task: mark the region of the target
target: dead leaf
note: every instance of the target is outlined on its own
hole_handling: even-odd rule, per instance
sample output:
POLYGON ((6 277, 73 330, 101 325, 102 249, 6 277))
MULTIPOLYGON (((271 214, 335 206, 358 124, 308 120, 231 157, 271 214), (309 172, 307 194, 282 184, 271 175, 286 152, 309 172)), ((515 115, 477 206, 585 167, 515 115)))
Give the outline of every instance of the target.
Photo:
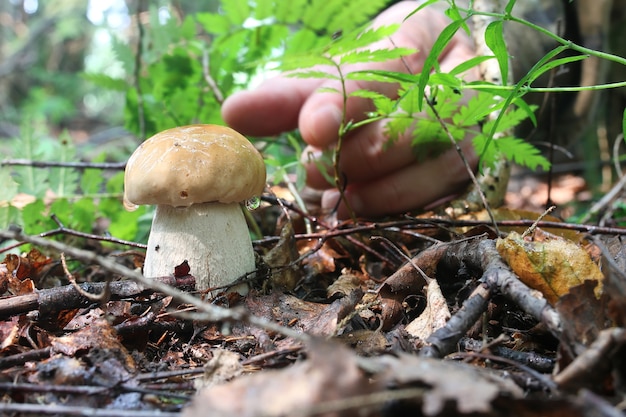
MULTIPOLYGON (((559 237, 552 237, 540 242, 524 240, 517 232, 511 232, 506 238, 497 240, 496 247, 500 255, 523 282, 530 287, 541 292, 550 304, 554 305, 561 296, 568 293, 570 288, 581 284, 586 280, 594 280, 601 284, 603 276, 598 266, 593 262, 588 253, 577 244, 559 237)), ((599 285, 596 295, 602 292, 599 285)))
POLYGON ((448 247, 445 245, 435 245, 421 252, 417 255, 409 262, 404 265, 392 275, 388 277, 378 290, 382 312, 383 330, 389 330, 403 317, 404 313, 403 305, 407 297, 417 294, 422 294, 422 289, 426 285, 426 281, 422 275, 417 271, 416 266, 422 270, 428 276, 434 276, 439 261, 446 252, 448 247))
POLYGON ((337 324, 348 314, 353 311, 363 296, 363 292, 359 288, 347 296, 338 299, 329 305, 302 300, 294 296, 278 292, 274 292, 266 296, 250 296, 245 300, 247 309, 250 313, 303 331, 314 335, 327 336, 334 335, 337 329, 337 324))
POLYGON ((512 380, 501 378, 487 369, 474 367, 463 363, 424 358, 399 352, 396 356, 383 356, 375 359, 388 366, 387 385, 399 388, 410 386, 428 386, 423 395, 422 402, 422 411, 426 416, 445 415, 459 415, 448 409, 449 403, 456 404, 456 408, 460 414, 483 413, 489 415, 494 412, 491 405, 493 401, 504 396, 510 399, 523 397, 523 392, 512 380), (446 412, 442 413, 445 408, 446 412))
POLYGON ((98 319, 93 321, 87 326, 74 333, 64 336, 52 338, 51 345, 53 352, 57 352, 62 353, 67 356, 74 356, 79 352, 86 352, 96 348, 104 350, 120 351, 123 355, 126 367, 130 369, 135 367, 133 359, 119 340, 115 331, 106 319, 98 319))
MULTIPOLYGON (((315 340, 308 348, 308 359, 282 370, 264 372, 240 377, 231 382, 211 387, 200 392, 189 407, 183 410, 182 417, 194 417, 207 416, 222 417, 283 416, 296 415, 314 407, 335 400, 339 400, 370 393, 378 388, 377 383, 372 381, 367 374, 360 369, 355 355, 348 349, 338 344, 315 340)), ((315 414, 325 416, 360 416, 359 409, 333 413, 315 414)))
POLYGON ((339 277, 328 287, 327 292, 327 297, 332 300, 338 297, 345 296, 351 293, 356 289, 360 289, 363 282, 361 277, 362 273, 356 273, 350 270, 344 269, 339 277))
POLYGON ((444 326, 451 315, 445 298, 441 292, 441 288, 434 278, 427 286, 427 300, 426 307, 422 313, 404 328, 409 334, 422 340, 426 339, 436 330, 444 326))
POLYGON ((299 255, 296 249, 296 242, 293 227, 291 222, 287 222, 282 229, 279 241, 264 257, 265 262, 272 270, 270 281, 272 288, 289 291, 294 289, 300 277, 298 268, 292 264, 298 259, 299 255))
POLYGON ((242 374, 244 369, 241 363, 241 359, 239 354, 220 348, 210 350, 213 356, 204 366, 205 371, 202 377, 194 379, 194 386, 197 391, 208 387, 224 383, 242 374))
POLYGON ((190 267, 188 261, 184 260, 182 263, 174 267, 174 277, 176 278, 180 278, 189 275, 190 271, 190 267))
POLYGON ((600 331, 611 326, 611 321, 606 317, 605 296, 598 300, 595 295, 595 290, 596 282, 587 280, 583 284, 571 288, 568 294, 565 294, 556 304, 556 309, 562 319, 563 335, 567 340, 565 341, 576 345, 574 354, 578 355, 595 340, 600 331))
POLYGON ((4 288, 6 285, 8 291, 15 295, 22 295, 32 293, 35 287, 33 281, 37 279, 52 262, 52 259, 45 256, 35 249, 31 249, 25 256, 20 256, 13 254, 9 254, 5 257, 2 270, 0 270, 0 287, 4 288))
POLYGON ((614 237, 603 243, 597 240, 596 243, 602 251, 602 264, 605 277, 604 284, 605 292, 609 298, 607 315, 613 322, 615 326, 626 327, 626 248, 623 237, 614 237))

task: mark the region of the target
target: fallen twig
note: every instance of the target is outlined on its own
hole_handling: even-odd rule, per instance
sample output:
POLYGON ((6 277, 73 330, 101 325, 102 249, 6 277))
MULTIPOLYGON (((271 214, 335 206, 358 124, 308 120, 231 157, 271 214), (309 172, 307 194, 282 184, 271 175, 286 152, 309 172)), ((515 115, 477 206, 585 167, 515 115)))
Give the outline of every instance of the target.
MULTIPOLYGON (((87 283, 72 285, 40 290, 29 294, 0 298, 0 319, 37 310, 43 315, 62 310, 84 307, 94 302, 90 296, 99 296, 105 289, 108 283, 87 283)), ((118 281, 109 283, 110 296, 107 300, 119 300, 147 293, 152 291, 133 281, 118 281)), ((183 290, 192 290, 195 286, 195 278, 191 276, 179 277, 181 278, 167 277, 158 278, 159 282, 171 288, 175 287, 183 290)))
POLYGON ((310 336, 259 317, 254 316, 242 308, 234 308, 228 309, 207 303, 197 297, 179 290, 157 280, 145 277, 139 272, 126 267, 108 258, 100 256, 92 252, 73 247, 56 241, 49 240, 36 236, 25 235, 20 231, 0 231, 0 237, 7 239, 22 240, 38 246, 50 248, 59 252, 63 252, 75 258, 84 262, 97 264, 108 271, 131 279, 145 287, 171 296, 178 302, 194 305, 202 315, 205 321, 215 321, 242 322, 304 342, 310 341, 310 336))

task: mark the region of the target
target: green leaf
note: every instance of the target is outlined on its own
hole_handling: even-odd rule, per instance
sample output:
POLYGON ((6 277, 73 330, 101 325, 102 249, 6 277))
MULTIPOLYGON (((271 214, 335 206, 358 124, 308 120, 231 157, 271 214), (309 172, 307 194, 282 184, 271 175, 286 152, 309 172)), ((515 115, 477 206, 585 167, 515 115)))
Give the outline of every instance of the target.
MULTIPOLYGON (((13 169, 16 174, 15 180, 19 185, 19 191, 37 197, 43 197, 48 188, 47 173, 44 169, 37 169, 31 166, 17 166, 13 169)), ((20 155, 25 159, 33 161, 45 160, 44 156, 43 147, 47 144, 39 138, 39 140, 35 138, 34 126, 28 123, 23 123, 21 130, 22 136, 15 144, 13 152, 14 155, 20 155)))
POLYGON ((467 103, 467 105, 461 106, 458 112, 454 114, 452 119, 454 124, 458 126, 472 126, 477 124, 483 120, 485 116, 494 111, 494 106, 496 103, 493 96, 487 93, 481 92, 471 97, 467 103))
POLYGON ((505 13, 506 15, 510 15, 515 4, 516 4, 516 0, 509 0, 506 6, 505 7, 505 13))
POLYGON ((406 83, 417 84, 419 79, 419 75, 408 74, 404 73, 381 70, 362 70, 358 71, 353 71, 347 74, 346 73, 346 78, 356 80, 370 81, 387 82, 402 82, 406 83))
POLYGON ((273 16, 275 7, 278 7, 279 2, 274 1, 276 0, 255 0, 253 4, 254 4, 254 15, 256 19, 261 20, 268 18, 273 16))
POLYGON ((428 0, 426 1, 420 2, 419 6, 407 15, 404 20, 406 21, 408 19, 421 10, 430 5, 438 2, 441 0, 428 0))
POLYGON ((297 78, 313 78, 326 79, 338 80, 342 79, 338 76, 325 71, 309 70, 303 70, 299 71, 291 72, 287 75, 290 77, 297 78))
POLYGON ((548 170, 550 166, 549 162, 545 157, 541 155, 539 150, 530 143, 522 139, 513 137, 503 137, 496 140, 499 150, 509 159, 516 163, 527 167, 534 170, 540 165, 544 170, 548 170))
POLYGON ((500 19, 496 21, 492 22, 487 26, 485 33, 485 42, 490 49, 494 52, 499 65, 501 76, 501 81, 502 85, 506 85, 508 82, 508 65, 509 57, 503 32, 503 23, 500 19))
POLYGON ((405 48, 393 48, 395 49, 357 50, 341 55, 340 60, 340 65, 361 63, 380 62, 388 61, 400 58, 401 57, 409 55, 415 52, 413 49, 405 48))
POLYGON ((313 30, 332 33, 341 29, 341 26, 331 26, 330 23, 333 17, 336 16, 344 5, 339 1, 317 0, 310 0, 308 6, 306 8, 302 17, 302 21, 304 25, 313 29, 313 30))
MULTIPOLYGON (((331 16, 326 28, 329 32, 334 32, 338 30, 346 31, 350 31, 362 24, 367 22, 387 5, 388 0, 370 0, 366 1, 347 1, 340 5, 331 16)), ((335 3, 340 4, 340 2, 335 3)))
POLYGON ((95 212, 96 214, 96 207, 92 198, 82 198, 71 203, 70 214, 71 212, 69 225, 74 229, 85 232, 91 232, 96 219, 95 212))
MULTIPOLYGON (((529 117, 526 109, 522 108, 516 108, 514 109, 509 109, 498 122, 497 126, 493 127, 497 120, 490 120, 486 122, 483 126, 482 130, 484 133, 493 132, 495 133, 500 132, 505 132, 513 129, 519 125, 522 121, 529 117)), ((536 106, 530 106, 530 110, 531 112, 538 107, 536 106)))
POLYGON ((486 60, 496 58, 493 56, 478 56, 466 60, 462 62, 451 70, 449 74, 454 76, 459 75, 465 72, 474 67, 479 65, 486 60))
POLYGON ((219 14, 209 13, 196 13, 194 16, 197 21, 207 33, 218 35, 222 35, 228 33, 231 28, 231 22, 227 16, 219 14))
POLYGON ((438 61, 440 55, 461 26, 465 24, 465 20, 460 19, 452 22, 440 33, 424 63, 424 64, 419 81, 419 94, 418 103, 420 103, 420 108, 424 97, 425 89, 428 84, 430 73, 433 69, 438 61))
POLYGON ((131 74, 133 70, 135 63, 135 56, 133 51, 128 44, 124 43, 121 39, 121 37, 113 36, 111 39, 111 47, 113 52, 116 57, 121 63, 124 69, 127 74, 131 74))
POLYGON ((392 24, 390 25, 385 25, 374 28, 369 27, 364 30, 360 29, 360 28, 344 34, 330 44, 327 50, 328 55, 335 57, 351 52, 357 49, 361 49, 366 48, 379 41, 387 38, 395 33, 401 25, 397 24, 392 24))
MULTIPOLYGON (((74 168, 63 167, 50 168, 48 180, 51 191, 58 197, 66 197, 75 194, 78 186, 79 174, 74 168)), ((56 159, 60 162, 70 162, 75 160, 76 150, 68 133, 64 132, 59 138, 58 149, 55 160, 56 159)))
POLYGON ((11 170, 5 166, 0 166, 0 184, 3 184, 0 188, 0 208, 12 200, 18 193, 18 185, 13 178, 11 174, 11 170))
POLYGON ((307 0, 291 0, 289 1, 276 1, 276 5, 275 16, 278 22, 281 22, 289 24, 293 24, 297 22, 302 19, 303 14, 306 10, 307 0))
POLYGON ((251 13, 250 6, 247 0, 227 0, 221 2, 221 7, 224 13, 233 25, 242 26, 245 21, 250 17, 251 13))
POLYGON ((81 76, 82 78, 91 82, 98 86, 108 90, 119 91, 125 91, 129 88, 128 84, 124 79, 116 78, 100 73, 82 73, 81 76))
POLYGON ((285 53, 285 57, 289 57, 295 55, 312 54, 317 49, 322 47, 325 43, 315 32, 307 28, 303 28, 286 39, 285 53))
MULTIPOLYGON (((0 229, 6 229, 12 225, 20 225, 23 223, 22 218, 22 214, 19 209, 10 205, 0 205, 0 229)), ((0 247, 4 246, 0 242, 0 247)))
POLYGON ((535 69, 532 73, 527 82, 529 84, 531 84, 544 73, 553 69, 554 68, 568 64, 574 62, 583 60, 588 58, 588 55, 577 55, 558 59, 550 60, 540 67, 535 69))

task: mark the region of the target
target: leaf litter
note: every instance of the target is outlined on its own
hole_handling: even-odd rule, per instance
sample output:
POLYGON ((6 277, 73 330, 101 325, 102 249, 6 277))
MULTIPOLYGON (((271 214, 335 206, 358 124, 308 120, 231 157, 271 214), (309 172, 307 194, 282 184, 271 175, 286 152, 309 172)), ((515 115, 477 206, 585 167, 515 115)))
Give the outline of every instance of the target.
MULTIPOLYGON (((200 315, 202 302, 184 303, 174 290, 157 291, 124 278, 99 257, 72 259, 74 274, 84 292, 97 293, 110 286, 110 298, 101 302, 88 301, 63 276, 56 253, 43 246, 22 256, 8 255, 0 268, 0 282, 5 295, 0 300, 2 410, 20 414, 12 405, 27 406, 25 414, 91 412, 105 408, 114 416, 141 409, 142 415, 335 416, 442 415, 571 415, 576 416, 613 415, 623 395, 626 303, 625 253, 620 237, 597 237, 587 240, 549 235, 540 228, 529 242, 512 230, 505 238, 481 234, 485 228, 448 225, 441 227, 430 217, 326 227, 321 225, 311 234, 294 213, 289 221, 278 216, 276 239, 261 239, 254 244, 262 257, 252 291, 243 298, 224 293, 208 301, 222 314, 216 320, 200 315), (86 268, 98 264, 109 282, 88 283, 86 268)), ((161 282, 189 292, 193 280, 184 264, 161 282)), ((135 269, 135 256, 119 256, 115 262, 135 269)), ((268 204, 255 211, 254 216, 269 216, 278 207, 268 204)), ((110 249, 100 248, 102 255, 114 254, 110 249)))

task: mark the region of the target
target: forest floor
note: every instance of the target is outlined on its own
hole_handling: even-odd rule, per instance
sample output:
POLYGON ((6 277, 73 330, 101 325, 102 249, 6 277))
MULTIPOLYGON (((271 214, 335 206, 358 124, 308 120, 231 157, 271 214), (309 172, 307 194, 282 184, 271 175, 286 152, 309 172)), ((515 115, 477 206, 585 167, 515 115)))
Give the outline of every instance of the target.
MULTIPOLYGON (((122 247, 60 229, 59 239, 23 235, 19 230, 0 231, 0 237, 32 244, 29 253, 5 255, 0 274, 0 416, 81 415, 104 416, 384 416, 413 415, 440 416, 621 416, 625 408, 626 256, 616 213, 603 208, 603 224, 568 224, 548 215, 531 228, 538 215, 523 210, 542 211, 548 189, 538 183, 513 181, 505 209, 496 210, 497 227, 477 213, 458 219, 435 213, 342 223, 300 212, 287 200, 268 196, 253 214, 265 236, 253 242, 260 259, 250 292, 244 296, 224 290, 216 296, 195 291, 195 278, 181 267, 169 277, 147 280, 139 273, 143 260, 142 247, 122 247)), ((563 176, 555 180, 550 196, 559 205, 590 198, 580 177, 563 176)))

